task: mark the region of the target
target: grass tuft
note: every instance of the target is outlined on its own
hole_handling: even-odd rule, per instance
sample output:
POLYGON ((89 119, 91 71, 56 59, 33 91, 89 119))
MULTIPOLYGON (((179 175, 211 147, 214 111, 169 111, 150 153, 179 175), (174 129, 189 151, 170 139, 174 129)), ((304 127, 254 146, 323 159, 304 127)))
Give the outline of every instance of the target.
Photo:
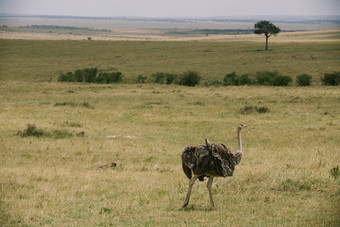
POLYGON ((59 102, 55 103, 55 106, 60 107, 58 106, 63 106, 78 107, 82 107, 86 108, 93 109, 95 108, 88 102, 85 101, 79 104, 72 102, 59 102))
POLYGON ((22 137, 31 137, 29 136, 37 137, 46 136, 48 133, 43 130, 38 128, 33 124, 27 124, 27 125, 26 129, 22 130, 19 130, 17 134, 18 135, 22 137))
MULTIPOLYGON (((65 130, 54 130, 51 132, 39 128, 34 124, 28 124, 26 128, 26 129, 17 131, 17 135, 18 135, 22 137, 49 137, 59 139, 68 138, 73 136, 74 134, 65 130)), ((75 134, 78 136, 84 136, 84 132, 82 132, 75 134)))
POLYGON ((274 190, 281 191, 291 192, 306 191, 310 191, 312 187, 313 182, 310 181, 312 180, 304 179, 294 179, 288 178, 282 182, 276 187, 275 186, 274 190))
POLYGON ((261 114, 269 112, 269 109, 267 107, 263 106, 259 107, 255 106, 244 106, 244 107, 240 109, 240 113, 245 115, 248 114, 259 113, 261 114))
POLYGON ((333 168, 332 168, 330 172, 331 176, 335 179, 338 179, 340 175, 339 167, 338 166, 333 168))

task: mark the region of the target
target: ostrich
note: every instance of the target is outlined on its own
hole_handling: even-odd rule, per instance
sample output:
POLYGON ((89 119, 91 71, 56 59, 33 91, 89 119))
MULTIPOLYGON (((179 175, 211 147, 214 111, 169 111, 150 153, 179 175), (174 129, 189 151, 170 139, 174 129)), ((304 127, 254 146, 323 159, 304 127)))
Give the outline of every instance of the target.
POLYGON ((186 175, 189 179, 189 186, 186 198, 184 203, 183 208, 187 207, 190 198, 191 190, 194 184, 197 179, 203 181, 205 176, 209 178, 207 184, 209 194, 211 209, 216 208, 213 201, 212 190, 211 190, 214 177, 223 177, 232 176, 235 166, 241 161, 242 155, 242 148, 241 133, 241 129, 248 126, 244 124, 239 124, 237 129, 238 141, 238 149, 236 152, 232 153, 225 145, 221 144, 210 143, 206 137, 205 141, 205 145, 190 146, 186 146, 182 154, 182 164, 183 170, 186 175))

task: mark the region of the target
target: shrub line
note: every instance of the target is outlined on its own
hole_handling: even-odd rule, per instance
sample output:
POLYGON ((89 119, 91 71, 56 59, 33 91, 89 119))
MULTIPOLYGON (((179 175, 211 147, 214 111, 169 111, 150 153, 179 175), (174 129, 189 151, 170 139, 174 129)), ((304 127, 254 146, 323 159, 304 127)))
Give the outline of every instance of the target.
MULTIPOLYGON (((275 86, 288 86, 293 80, 291 76, 282 75, 277 71, 260 71, 255 74, 244 74, 238 75, 235 71, 225 75, 222 81, 216 80, 211 81, 209 80, 205 81, 205 86, 221 86, 219 85, 230 86, 254 85, 275 86)), ((96 68, 86 68, 73 72, 69 72, 65 74, 61 74, 58 78, 58 82, 81 82, 105 84, 121 82, 123 78, 122 73, 118 71, 116 72, 101 72, 96 68)), ((176 84, 193 87, 199 84, 202 78, 197 71, 188 70, 179 75, 172 73, 157 72, 151 75, 151 79, 143 75, 138 76, 135 81, 137 83, 147 83, 170 84, 176 84)), ((335 72, 331 73, 325 73, 321 80, 324 85, 328 85, 335 86, 340 85, 340 72, 335 72)), ((307 86, 311 85, 312 77, 307 74, 296 75, 296 86, 307 86)))

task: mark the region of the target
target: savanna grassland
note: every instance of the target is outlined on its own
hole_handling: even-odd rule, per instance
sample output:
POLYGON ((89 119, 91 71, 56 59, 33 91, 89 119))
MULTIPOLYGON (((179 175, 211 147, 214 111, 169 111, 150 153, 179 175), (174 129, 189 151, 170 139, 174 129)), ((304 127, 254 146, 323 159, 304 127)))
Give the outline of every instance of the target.
MULTIPOLYGON (((297 32, 283 34, 282 37, 288 37, 288 41, 280 40, 272 36, 269 40, 269 51, 263 51, 265 43, 264 37, 255 41, 175 41, 170 42, 140 41, 106 41, 44 40, 0 40, 1 62, 1 71, 0 80, 31 81, 56 81, 59 74, 87 67, 98 67, 102 69, 116 69, 122 72, 125 81, 135 81, 139 75, 149 76, 155 72, 175 73, 179 74, 187 70, 194 70, 199 72, 204 79, 222 79, 226 74, 234 71, 239 74, 246 73, 250 74, 260 71, 278 71, 293 78, 297 75, 307 73, 313 77, 314 82, 320 81, 320 77, 327 73, 339 70, 340 54, 340 31, 316 33, 313 37, 310 33, 303 33, 299 36, 297 32), (311 55, 317 56, 317 61, 312 61, 311 55), (299 41, 292 42, 292 38, 299 41), (314 41, 308 41, 309 37, 314 41)), ((243 40, 247 36, 241 36, 243 40)))
POLYGON ((339 71, 340 41, 323 41, 275 42, 270 39, 269 43, 271 51, 262 51, 265 42, 235 41, 139 42, 133 41, 74 41, 0 40, 0 226, 115 226, 220 225, 231 226, 340 226, 340 174, 336 167, 340 165, 340 87, 325 86, 319 85, 320 77, 326 72, 339 71), (208 137, 210 141, 227 145, 234 152, 237 146, 236 129, 238 123, 246 123, 250 126, 242 131, 244 156, 233 177, 215 179, 213 188, 216 210, 210 210, 208 193, 205 183, 198 182, 194 185, 191 200, 187 209, 181 210, 189 182, 182 171, 180 157, 184 146, 204 143, 204 138, 208 137), (306 72, 313 76, 313 86, 303 87, 290 86, 286 87, 247 86, 189 87, 175 85, 133 84, 138 75, 150 76, 154 72, 180 73, 187 70, 197 70, 204 80, 221 79, 227 72, 252 73, 265 70, 276 70, 285 75, 295 76, 306 72), (60 73, 95 66, 105 69, 115 68, 123 73, 123 83, 107 85, 56 82, 60 73), (42 133, 37 136, 25 136, 24 132, 28 124, 34 124, 42 133), (97 167, 112 162, 117 162, 116 168, 101 169, 97 167), (310 54, 318 56, 317 60, 311 60, 310 54), (255 110, 262 107, 266 110, 260 113, 255 110))

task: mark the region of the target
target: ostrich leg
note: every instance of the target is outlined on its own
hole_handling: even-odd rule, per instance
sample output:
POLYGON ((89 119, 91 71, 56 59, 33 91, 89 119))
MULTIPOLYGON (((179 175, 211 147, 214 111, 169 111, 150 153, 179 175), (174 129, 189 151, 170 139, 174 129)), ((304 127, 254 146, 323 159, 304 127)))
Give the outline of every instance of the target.
POLYGON ((192 187, 197 179, 199 177, 195 175, 189 180, 189 186, 186 198, 184 204, 182 208, 188 207, 187 206, 189 203, 190 196, 192 187))
POLYGON ((210 204, 212 209, 213 209, 215 208, 213 200, 212 189, 212 184, 214 177, 210 176, 208 181, 207 183, 207 187, 209 192, 210 204))

